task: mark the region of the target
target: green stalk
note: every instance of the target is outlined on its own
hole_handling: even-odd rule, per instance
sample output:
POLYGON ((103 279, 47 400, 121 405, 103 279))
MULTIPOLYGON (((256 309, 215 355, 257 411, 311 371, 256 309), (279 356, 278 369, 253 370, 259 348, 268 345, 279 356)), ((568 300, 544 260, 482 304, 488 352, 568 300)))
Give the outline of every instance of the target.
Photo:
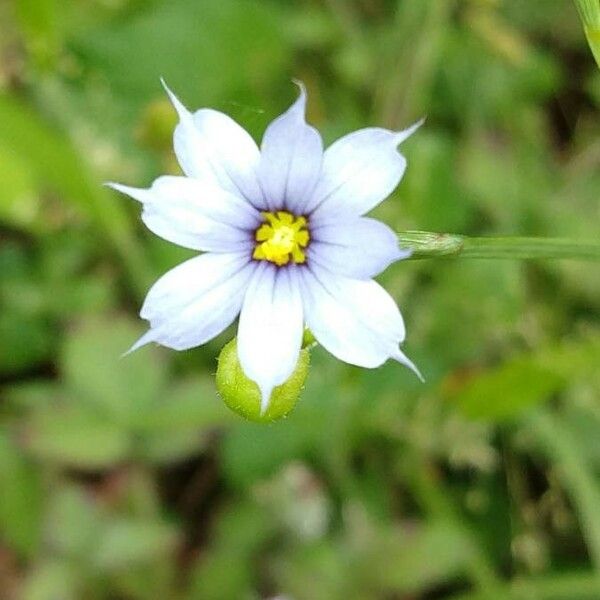
POLYGON ((561 479, 579 516, 583 536, 586 540, 590 558, 597 574, 596 584, 600 587, 600 511, 600 488, 592 469, 581 456, 581 452, 578 448, 578 440, 566 429, 561 424, 559 419, 549 413, 538 413, 531 419, 530 426, 547 457, 558 470, 561 479))
POLYGON ((600 67, 600 0, 575 0, 578 9, 583 23, 587 40, 598 66, 600 67))
POLYGON ((516 260, 553 259, 600 260, 600 241, 586 241, 562 238, 511 237, 472 237, 455 234, 438 233, 417 231, 407 231, 398 233, 401 247, 411 249, 413 253, 410 259, 440 258, 518 259, 516 260))

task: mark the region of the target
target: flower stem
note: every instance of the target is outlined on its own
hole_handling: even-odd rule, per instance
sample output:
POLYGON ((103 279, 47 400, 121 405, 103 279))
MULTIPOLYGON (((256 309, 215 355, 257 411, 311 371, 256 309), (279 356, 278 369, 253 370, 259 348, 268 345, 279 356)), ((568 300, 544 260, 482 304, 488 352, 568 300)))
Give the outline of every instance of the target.
POLYGON ((461 258, 508 259, 528 260, 535 259, 561 259, 600 260, 600 241, 586 241, 562 238, 513 237, 472 237, 455 234, 439 233, 416 231, 405 231, 398 234, 401 247, 412 249, 413 253, 411 259, 460 257, 461 258))

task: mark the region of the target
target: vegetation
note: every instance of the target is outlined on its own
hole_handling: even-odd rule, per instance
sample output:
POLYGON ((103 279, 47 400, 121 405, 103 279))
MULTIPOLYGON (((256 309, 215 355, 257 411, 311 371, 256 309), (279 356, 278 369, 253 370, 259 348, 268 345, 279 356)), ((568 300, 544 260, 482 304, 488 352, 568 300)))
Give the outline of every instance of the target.
POLYGON ((144 186, 164 172, 178 173, 170 140, 176 117, 159 83, 162 75, 190 108, 209 106, 231 114, 259 139, 266 124, 287 107, 296 93, 291 78, 303 79, 309 91, 309 117, 329 143, 345 132, 372 125, 402 128, 426 115, 426 124, 403 146, 410 165, 398 189, 376 214, 399 231, 436 231, 476 236, 542 236, 597 241, 600 179, 600 77, 574 2, 542 0, 14 0, 0 5, 0 597, 12 600, 199 600, 282 598, 297 600, 592 600, 600 598, 600 280, 596 263, 572 260, 498 260, 450 258, 400 262, 380 278, 402 308, 409 334, 405 350, 424 372, 425 384, 394 363, 371 372, 341 364, 318 347, 312 350, 309 380, 295 411, 277 424, 251 423, 230 412, 215 392, 216 356, 234 334, 233 329, 201 349, 179 353, 151 346, 119 358, 145 328, 136 314, 151 282, 191 254, 155 237, 141 225, 137 205, 101 186, 106 179, 144 186))

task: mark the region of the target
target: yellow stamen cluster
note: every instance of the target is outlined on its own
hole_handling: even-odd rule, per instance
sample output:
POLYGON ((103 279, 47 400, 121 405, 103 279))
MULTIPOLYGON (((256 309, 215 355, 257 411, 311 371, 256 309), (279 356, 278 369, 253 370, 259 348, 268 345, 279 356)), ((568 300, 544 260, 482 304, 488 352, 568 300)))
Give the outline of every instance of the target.
POLYGON ((280 267, 292 261, 299 264, 306 261, 305 249, 310 241, 306 218, 302 216, 296 216, 283 210, 276 212, 265 212, 261 213, 266 221, 255 231, 255 238, 258 243, 253 254, 254 259, 271 261, 280 267))

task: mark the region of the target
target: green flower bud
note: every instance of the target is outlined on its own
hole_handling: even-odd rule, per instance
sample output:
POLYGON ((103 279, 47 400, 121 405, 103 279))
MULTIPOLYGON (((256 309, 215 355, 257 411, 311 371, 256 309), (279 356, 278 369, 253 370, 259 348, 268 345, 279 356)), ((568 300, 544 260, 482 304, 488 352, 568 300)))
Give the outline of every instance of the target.
POLYGON ((305 328, 303 335, 302 346, 302 348, 310 348, 314 347, 317 343, 316 339, 310 330, 311 329, 305 328))
POLYGON ((216 377, 217 389, 225 403, 231 410, 249 420, 257 422, 271 422, 283 418, 292 411, 298 400, 309 370, 310 354, 308 349, 302 349, 295 370, 287 381, 273 390, 269 406, 265 413, 261 415, 261 396, 258 386, 245 375, 240 365, 237 353, 237 339, 233 340, 224 346, 219 356, 216 377))
POLYGON ((590 47, 598 65, 600 68, 600 0, 575 0, 580 13, 581 18, 583 22, 585 33, 590 47))

